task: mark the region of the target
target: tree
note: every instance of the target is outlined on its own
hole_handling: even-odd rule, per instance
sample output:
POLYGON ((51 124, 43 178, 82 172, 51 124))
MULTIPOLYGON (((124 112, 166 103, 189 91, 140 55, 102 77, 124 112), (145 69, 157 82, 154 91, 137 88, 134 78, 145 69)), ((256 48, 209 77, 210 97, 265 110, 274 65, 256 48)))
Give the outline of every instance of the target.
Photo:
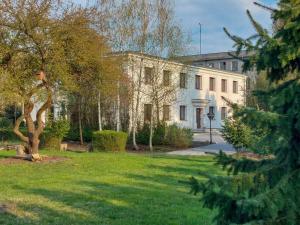
POLYGON ((131 50, 140 52, 142 56, 137 63, 134 58, 130 63, 133 65, 138 67, 139 73, 135 78, 131 78, 132 99, 131 106, 131 128, 133 136, 133 145, 136 150, 138 150, 136 139, 137 124, 140 122, 139 113, 140 103, 142 95, 143 76, 144 66, 144 59, 143 54, 153 54, 157 56, 173 56, 183 52, 188 39, 182 34, 184 33, 180 25, 176 20, 174 14, 174 6, 171 1, 167 0, 143 1, 132 0, 130 1, 123 1, 120 5, 116 7, 114 15, 117 15, 112 20, 111 26, 114 36, 110 35, 113 48, 115 50, 123 52, 127 50, 131 50))
POLYGON ((255 54, 246 61, 244 69, 248 69, 255 66, 259 72, 266 71, 268 80, 272 83, 282 82, 271 89, 257 92, 256 95, 268 97, 268 110, 235 106, 234 115, 251 128, 256 128, 268 129, 263 142, 273 153, 273 157, 257 161, 244 158, 236 158, 232 156, 228 156, 221 152, 216 158, 218 163, 228 170, 231 175, 227 177, 209 176, 208 182, 200 183, 194 178, 190 178, 194 193, 202 192, 204 205, 210 208, 217 208, 218 212, 215 218, 217 224, 255 224, 268 225, 299 224, 300 218, 299 208, 300 204, 300 119, 299 115, 300 85, 299 81, 300 59, 299 53, 300 49, 299 33, 300 21, 300 2, 296 0, 280 0, 277 9, 273 11, 272 17, 277 26, 272 36, 255 21, 249 12, 247 13, 258 34, 251 38, 243 39, 226 32, 236 43, 238 51, 244 48, 248 51, 255 51, 255 54), (292 73, 296 75, 294 79, 284 80, 292 73))
POLYGON ((75 88, 78 75, 85 75, 92 70, 82 72, 82 69, 97 67, 99 65, 91 57, 95 57, 91 48, 103 43, 97 33, 93 31, 91 20, 94 10, 90 9, 77 8, 71 5, 64 4, 60 1, 54 0, 22 0, 18 1, 8 0, 2 0, 0 6, 0 59, 1 77, 4 82, 0 84, 0 97, 12 99, 13 102, 20 103, 24 102, 24 112, 17 120, 15 124, 14 131, 19 138, 28 145, 29 159, 34 160, 40 160, 39 151, 39 138, 44 129, 43 113, 51 107, 53 99, 53 92, 59 89, 67 89, 71 90, 75 88), (19 131, 19 127, 24 118, 28 129, 28 136, 19 131), (43 103, 36 113, 36 123, 33 116, 33 108, 41 103, 43 103), (82 51, 77 51, 75 55, 70 54, 77 48, 79 43, 87 46, 81 48, 82 51), (72 26, 74 21, 78 22, 76 26, 72 26), (91 46, 86 44, 92 42, 91 46))

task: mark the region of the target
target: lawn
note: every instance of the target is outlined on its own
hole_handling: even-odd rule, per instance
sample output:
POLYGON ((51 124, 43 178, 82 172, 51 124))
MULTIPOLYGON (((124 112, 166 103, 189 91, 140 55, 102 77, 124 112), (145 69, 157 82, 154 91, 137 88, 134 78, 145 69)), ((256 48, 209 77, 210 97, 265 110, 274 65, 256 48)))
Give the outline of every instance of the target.
POLYGON ((208 171, 215 174, 221 172, 214 163, 211 157, 174 157, 163 155, 155 155, 120 153, 87 153, 55 152, 45 151, 41 154, 65 156, 67 160, 53 163, 35 163, 3 164, 1 161, 15 152, 2 152, 0 153, 0 204, 8 206, 8 209, 0 211, 0 224, 9 225, 30 225, 34 224, 43 225, 49 224, 66 225, 87 224, 120 225, 198 225, 211 224, 213 212, 200 206, 199 197, 189 194, 189 188, 178 182, 178 180, 186 180, 192 175, 197 175, 198 171, 208 171))

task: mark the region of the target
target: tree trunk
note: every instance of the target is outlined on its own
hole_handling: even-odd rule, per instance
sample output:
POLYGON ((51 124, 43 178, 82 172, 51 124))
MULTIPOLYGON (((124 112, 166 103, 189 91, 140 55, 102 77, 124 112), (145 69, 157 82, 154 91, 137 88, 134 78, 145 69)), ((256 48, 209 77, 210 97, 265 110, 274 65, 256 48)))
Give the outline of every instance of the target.
POLYGON ((153 137, 153 110, 151 106, 151 110, 150 123, 150 128, 149 143, 149 148, 152 153, 153 151, 153 145, 152 141, 153 137))
POLYGON ((83 97, 79 96, 79 100, 78 111, 78 116, 79 130, 80 140, 80 144, 83 145, 83 138, 82 123, 82 114, 81 110, 82 98, 83 97))
POLYGON ((101 111, 101 93, 99 89, 98 94, 98 119, 99 131, 102 131, 102 126, 101 111))
MULTIPOLYGON (((143 62, 144 59, 142 57, 140 65, 140 72, 139 72, 137 92, 136 105, 135 109, 132 110, 135 110, 133 114, 134 114, 133 121, 133 147, 135 150, 139 150, 139 148, 136 142, 136 138, 137 124, 137 119, 139 114, 140 96, 142 80, 142 76, 143 62)), ((133 94, 135 91, 136 90, 133 90, 133 94)))
POLYGON ((120 96, 119 91, 120 85, 118 80, 117 87, 117 99, 116 114, 116 130, 119 131, 120 131, 121 127, 120 120, 120 96))

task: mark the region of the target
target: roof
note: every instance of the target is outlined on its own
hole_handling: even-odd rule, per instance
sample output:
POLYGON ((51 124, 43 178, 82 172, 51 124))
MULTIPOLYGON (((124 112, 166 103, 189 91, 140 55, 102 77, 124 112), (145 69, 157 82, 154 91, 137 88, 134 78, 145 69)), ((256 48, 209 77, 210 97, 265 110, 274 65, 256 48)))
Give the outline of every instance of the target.
MULTIPOLYGON (((227 59, 231 59, 235 58, 231 55, 236 55, 236 51, 232 51, 228 52, 223 52, 213 53, 201 54, 193 55, 179 56, 172 59, 181 62, 187 62, 185 63, 194 62, 208 61, 217 60, 227 59)), ((252 54, 250 53, 249 53, 243 50, 243 51, 240 52, 239 57, 244 58, 246 58, 252 54)))
POLYGON ((211 68, 206 66, 192 65, 188 63, 186 63, 182 61, 174 60, 174 58, 170 59, 152 55, 136 51, 125 51, 121 52, 113 52, 109 54, 108 55, 108 56, 119 57, 128 57, 129 55, 133 55, 137 56, 142 57, 159 60, 166 61, 169 63, 175 64, 178 65, 187 66, 190 68, 201 68, 210 71, 214 71, 220 73, 230 74, 232 75, 246 77, 246 75, 238 72, 223 70, 215 68, 211 68))

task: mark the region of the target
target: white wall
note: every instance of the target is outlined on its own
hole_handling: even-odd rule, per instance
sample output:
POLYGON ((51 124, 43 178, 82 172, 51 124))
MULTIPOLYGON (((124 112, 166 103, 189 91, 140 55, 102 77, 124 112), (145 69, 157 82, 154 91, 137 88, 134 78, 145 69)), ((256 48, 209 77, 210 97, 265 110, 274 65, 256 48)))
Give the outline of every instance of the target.
MULTIPOLYGON (((203 108, 203 129, 209 128, 209 119, 206 117, 210 106, 214 106, 216 115, 214 120, 212 122, 212 128, 220 129, 222 125, 221 114, 221 107, 229 107, 222 98, 222 95, 235 103, 244 104, 244 94, 246 78, 245 75, 219 70, 202 67, 190 66, 179 63, 156 58, 139 54, 135 54, 129 53, 127 59, 127 72, 129 76, 137 82, 140 70, 141 60, 143 57, 143 72, 145 67, 158 66, 162 73, 163 70, 171 70, 171 82, 178 87, 175 100, 171 105, 171 121, 168 123, 176 123, 182 126, 196 130, 196 108, 198 107, 203 108), (187 89, 179 89, 179 81, 180 73, 186 73, 188 78, 187 81, 187 89), (187 109, 185 121, 181 121, 179 117, 179 109, 180 105, 186 105, 187 109), (195 75, 202 75, 202 90, 195 89, 195 75), (209 77, 215 77, 215 91, 209 91, 209 77), (227 79, 227 92, 221 92, 221 79, 227 79), (238 81, 238 94, 233 93, 233 81, 238 81)), ((149 86, 143 83, 142 88, 139 117, 142 122, 144 117, 143 112, 144 104, 150 103, 148 98, 144 94, 149 86)), ((144 78, 144 73, 142 77, 144 78)))

